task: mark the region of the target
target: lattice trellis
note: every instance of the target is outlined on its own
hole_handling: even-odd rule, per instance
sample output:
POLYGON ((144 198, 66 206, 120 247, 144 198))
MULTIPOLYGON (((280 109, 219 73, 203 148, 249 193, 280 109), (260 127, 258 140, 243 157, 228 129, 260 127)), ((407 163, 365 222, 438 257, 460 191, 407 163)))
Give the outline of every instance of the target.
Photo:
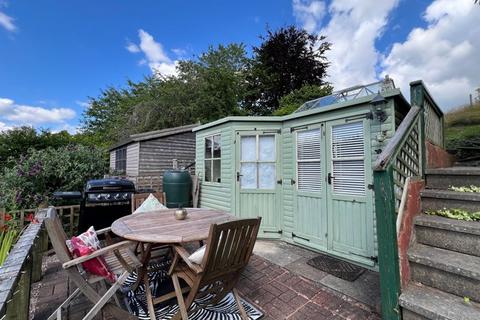
POLYGON ((420 138, 419 127, 420 129, 420 119, 417 119, 416 123, 410 130, 406 139, 404 140, 403 145, 396 154, 393 167, 393 173, 396 210, 398 211, 400 204, 402 195, 407 177, 417 176, 421 176, 421 169, 420 165, 421 161, 420 138))
POLYGON ((441 116, 436 112, 432 105, 428 100, 424 100, 425 124, 425 138, 434 144, 443 147, 443 125, 441 116))

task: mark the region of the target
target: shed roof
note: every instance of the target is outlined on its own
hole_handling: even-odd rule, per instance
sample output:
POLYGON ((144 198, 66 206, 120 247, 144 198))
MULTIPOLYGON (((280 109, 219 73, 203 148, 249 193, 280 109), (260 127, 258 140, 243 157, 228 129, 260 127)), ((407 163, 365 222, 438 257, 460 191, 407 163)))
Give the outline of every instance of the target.
POLYGON ((110 151, 131 143, 136 142, 149 140, 156 139, 187 132, 192 132, 192 129, 200 125, 198 124, 191 124, 189 125, 181 126, 177 127, 169 128, 158 130, 141 133, 131 135, 127 138, 118 142, 110 147, 109 150, 110 151))
MULTIPOLYGON (((331 111, 333 110, 351 107, 356 105, 368 103, 375 97, 377 93, 373 94, 363 95, 354 99, 339 101, 329 105, 326 105, 320 108, 310 108, 306 110, 300 110, 288 115, 282 116, 230 116, 208 123, 196 127, 191 131, 195 132, 229 122, 282 122, 294 119, 331 111)), ((390 97, 395 98, 399 98, 402 102, 409 105, 399 89, 396 88, 384 90, 384 91, 380 93, 383 97, 388 98, 390 97)))

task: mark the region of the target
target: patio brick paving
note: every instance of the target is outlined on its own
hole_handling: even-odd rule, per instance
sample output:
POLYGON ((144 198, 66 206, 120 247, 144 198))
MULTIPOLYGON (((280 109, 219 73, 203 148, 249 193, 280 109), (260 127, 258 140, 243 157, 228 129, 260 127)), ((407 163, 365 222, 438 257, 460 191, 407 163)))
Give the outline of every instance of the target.
POLYGON ((305 278, 256 255, 254 255, 241 277, 238 288, 247 299, 265 312, 266 319, 370 319, 380 319, 379 315, 372 311, 370 307, 320 284, 305 278))
MULTIPOLYGON (((296 274, 261 257, 254 255, 241 277, 238 288, 244 297, 264 312, 266 320, 279 319, 314 319, 318 320, 327 319, 380 319, 379 315, 368 306, 318 283, 296 274)), ((31 319, 46 319, 61 302, 66 299, 68 293, 74 289, 69 283, 66 273, 62 272, 60 265, 53 255, 44 259, 44 276, 41 282, 36 284, 32 292, 33 298, 33 307, 31 319)), ((90 303, 83 298, 78 298, 69 311, 69 320, 81 319, 87 310, 91 307, 90 303)), ((102 319, 99 315, 96 319, 102 319)))

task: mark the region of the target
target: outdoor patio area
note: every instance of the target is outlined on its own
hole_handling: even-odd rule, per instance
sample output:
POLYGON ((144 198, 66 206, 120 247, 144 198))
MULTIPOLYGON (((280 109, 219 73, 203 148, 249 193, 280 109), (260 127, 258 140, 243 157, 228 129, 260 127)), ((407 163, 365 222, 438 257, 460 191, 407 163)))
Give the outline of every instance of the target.
MULTIPOLYGON (((306 264, 307 260, 314 257, 317 253, 279 241, 270 241, 258 240, 249 264, 241 276, 238 288, 244 298, 265 313, 263 319, 380 319, 378 307, 380 302, 378 274, 368 270, 352 283, 320 271, 306 264)), ((43 279, 32 287, 31 312, 30 319, 46 319, 66 298, 75 289, 69 280, 55 256, 44 256, 43 267, 43 279)), ((81 297, 74 301, 69 310, 69 319, 73 320, 82 318, 91 305, 85 298, 81 297)), ((103 319, 99 315, 94 319, 103 319)))

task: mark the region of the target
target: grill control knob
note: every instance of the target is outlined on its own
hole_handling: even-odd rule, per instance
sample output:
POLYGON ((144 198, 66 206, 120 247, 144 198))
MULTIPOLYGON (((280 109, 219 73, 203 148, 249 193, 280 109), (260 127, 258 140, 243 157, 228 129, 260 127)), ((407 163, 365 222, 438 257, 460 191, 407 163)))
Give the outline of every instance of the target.
POLYGON ((114 198, 115 200, 119 200, 120 198, 120 194, 118 193, 116 194, 115 194, 114 198))
POLYGON ((97 200, 101 200, 102 196, 101 194, 98 194, 96 197, 97 200))
POLYGON ((111 196, 110 194, 106 194, 105 197, 106 200, 108 200, 112 197, 111 196))
POLYGON ((123 199, 127 199, 128 198, 128 194, 126 193, 123 194, 123 199))

